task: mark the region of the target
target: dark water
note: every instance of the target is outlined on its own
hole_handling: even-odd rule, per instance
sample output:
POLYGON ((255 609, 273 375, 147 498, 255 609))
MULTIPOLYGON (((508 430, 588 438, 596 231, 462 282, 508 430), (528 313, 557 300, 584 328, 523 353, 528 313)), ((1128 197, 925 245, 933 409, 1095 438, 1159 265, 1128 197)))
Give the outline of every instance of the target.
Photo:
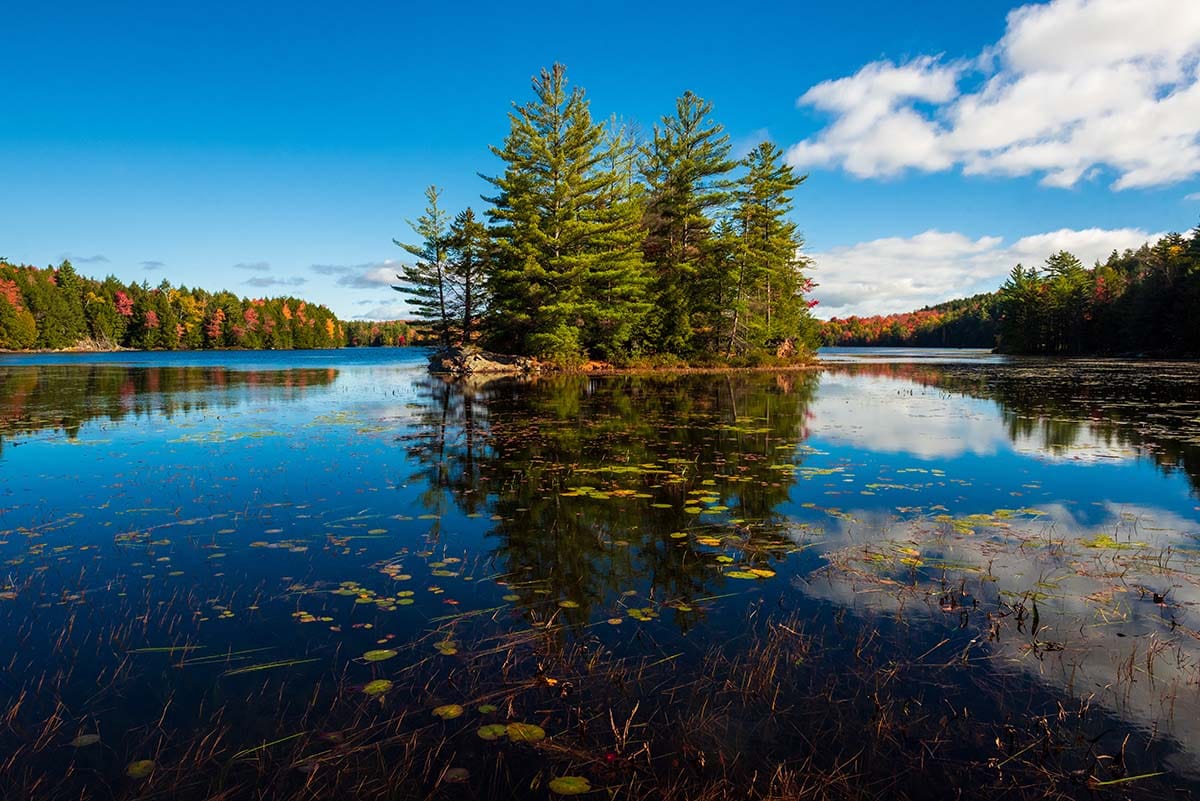
POLYGON ((0 794, 4 797, 548 797, 553 778, 582 776, 596 797, 846 797, 1190 797, 1200 785, 1200 635, 1193 606, 1200 598, 1200 367, 1171 363, 1010 361, 978 353, 839 352, 824 370, 775 374, 565 377, 451 384, 425 375, 419 350, 0 357, 0 794), (522 743, 510 723, 536 724, 546 739, 522 743), (148 777, 125 775, 135 760, 154 760, 148 777))

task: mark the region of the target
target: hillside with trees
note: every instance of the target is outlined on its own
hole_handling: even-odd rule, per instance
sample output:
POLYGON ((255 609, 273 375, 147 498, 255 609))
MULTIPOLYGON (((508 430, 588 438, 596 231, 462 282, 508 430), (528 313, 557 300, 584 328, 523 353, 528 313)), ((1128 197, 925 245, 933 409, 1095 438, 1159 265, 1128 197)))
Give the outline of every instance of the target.
POLYGON ((996 346, 997 328, 997 302, 995 293, 986 293, 922 308, 913 312, 863 317, 834 318, 820 323, 821 343, 830 346, 941 347, 991 348, 996 346))
POLYGON ((1106 261, 1087 268, 1073 255, 1064 251, 1052 255, 1039 269, 1017 265, 997 294, 999 317, 999 351, 1007 353, 1072 355, 1089 354, 1200 355, 1200 226, 1187 235, 1172 233, 1135 251, 1113 252, 1106 261))
POLYGON ((1200 325, 1195 316, 1200 309, 1200 226, 1186 235, 1174 233, 1134 250, 1113 254, 1089 268, 1067 250, 1053 254, 1038 268, 1017 264, 998 291, 948 302, 906 313, 865 317, 834 318, 820 323, 821 340, 824 345, 994 348, 1008 354, 1200 356, 1200 325))
POLYGON ((338 347, 346 343, 346 328, 327 307, 292 297, 246 299, 230 293, 175 287, 165 280, 157 286, 133 283, 125 284, 110 276, 101 281, 79 275, 68 260, 57 267, 40 268, 0 262, 0 349, 156 349, 171 350, 231 348, 254 349, 290 349, 338 347))
POLYGON ((806 349, 816 343, 817 325, 809 313, 812 284, 804 275, 803 238, 791 217, 793 192, 803 183, 776 146, 765 141, 737 160, 723 127, 711 119, 712 105, 688 91, 644 140, 620 121, 595 122, 583 89, 569 88, 564 67, 556 64, 533 79, 533 98, 509 112, 509 134, 492 152, 500 163, 482 214, 469 208, 454 214, 442 207, 437 187, 426 190, 427 210, 412 224, 418 243, 397 242, 416 262, 402 272, 397 286, 440 345, 476 342, 492 349, 570 366, 590 359, 661 364, 753 360, 806 349))

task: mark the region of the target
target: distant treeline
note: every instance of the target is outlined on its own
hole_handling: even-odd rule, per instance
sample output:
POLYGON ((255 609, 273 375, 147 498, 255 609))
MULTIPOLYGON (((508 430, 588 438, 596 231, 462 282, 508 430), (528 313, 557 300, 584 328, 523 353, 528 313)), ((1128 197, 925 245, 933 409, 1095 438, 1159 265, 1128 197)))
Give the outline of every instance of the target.
POLYGON ((1015 266, 1005 284, 996 292, 948 302, 907 313, 867 317, 834 318, 821 324, 822 344, 848 346, 967 347, 994 348, 1003 353, 1069 355, 1133 353, 1166 356, 1200 356, 1200 231, 1199 227, 1187 235, 1173 233, 1138 249, 1113 254, 1089 268, 1069 252, 1061 251, 1049 257, 1041 267, 1015 266))
POLYGON ((39 268, 0 261, 0 349, 114 349, 119 348, 180 350, 230 348, 251 349, 295 349, 412 344, 417 338, 414 327, 402 321, 378 322, 341 322, 329 308, 292 297, 246 299, 227 291, 215 292, 173 286, 165 280, 157 286, 122 282, 111 276, 101 281, 79 275, 68 260, 57 267, 39 268))
POLYGON ((393 321, 347 321, 342 323, 345 331, 345 345, 352 347, 368 346, 372 347, 385 346, 401 346, 423 344, 428 338, 425 332, 404 321, 397 320, 393 321))
POLYGON ((951 301, 905 313, 864 317, 833 318, 821 324, 822 344, 841 346, 882 346, 991 348, 995 346, 997 334, 996 293, 987 293, 951 301))
POLYGON ((1135 251, 1113 252, 1106 261, 1088 269, 1073 254, 1063 251, 1051 256, 1040 269, 1016 266, 996 296, 999 315, 999 351, 1009 353, 1062 354, 1066 355, 1131 353, 1200 356, 1200 226, 1187 235, 1172 233, 1135 251))

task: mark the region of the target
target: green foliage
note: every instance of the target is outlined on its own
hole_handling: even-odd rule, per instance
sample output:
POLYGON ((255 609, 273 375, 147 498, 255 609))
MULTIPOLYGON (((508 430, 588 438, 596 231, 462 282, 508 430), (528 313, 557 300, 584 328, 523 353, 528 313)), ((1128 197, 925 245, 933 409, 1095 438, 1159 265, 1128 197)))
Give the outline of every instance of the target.
POLYGON ((449 345, 453 337, 454 320, 449 298, 450 288, 447 274, 446 249, 448 244, 447 213, 439 207, 440 190, 434 185, 426 189, 427 206, 421 217, 409 224, 422 239, 420 244, 406 244, 393 239, 394 243, 416 257, 416 263, 402 267, 403 274, 396 276, 404 282, 391 288, 406 295, 415 317, 431 328, 438 343, 443 346, 449 345))
POLYGON ((490 201, 495 261, 487 280, 491 301, 485 332, 488 343, 560 363, 574 363, 592 355, 608 355, 626 345, 640 316, 646 310, 637 191, 632 178, 631 146, 625 133, 593 122, 583 89, 568 90, 564 66, 557 64, 533 80, 534 99, 509 113, 510 131, 502 147, 491 149, 505 164, 504 174, 487 179, 499 190, 490 201))
POLYGON ((677 100, 675 115, 664 117, 654 130, 652 140, 645 148, 640 170, 647 186, 645 254, 655 267, 654 295, 656 310, 647 327, 647 337, 659 349, 684 355, 705 348, 720 349, 713 318, 721 314, 720 296, 713 298, 712 289, 726 286, 722 274, 728 268, 711 237, 718 213, 729 202, 731 186, 728 175, 738 165, 729 158, 730 144, 722 126, 708 118, 713 105, 688 91, 677 100), (697 329, 709 334, 707 341, 696 341, 697 329))

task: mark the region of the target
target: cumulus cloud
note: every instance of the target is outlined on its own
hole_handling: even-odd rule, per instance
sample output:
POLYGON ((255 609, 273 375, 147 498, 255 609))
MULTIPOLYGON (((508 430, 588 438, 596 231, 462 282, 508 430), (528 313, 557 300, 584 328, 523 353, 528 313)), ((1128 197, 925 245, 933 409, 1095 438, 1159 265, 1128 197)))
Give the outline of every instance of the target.
POLYGON ((411 311, 404 303, 391 303, 389 304, 379 304, 365 311, 361 314, 355 316, 356 319, 377 321, 406 319, 411 315, 411 311))
POLYGON ((377 289, 398 283, 397 274, 402 268, 401 263, 390 259, 382 262, 353 265, 311 265, 310 270, 320 275, 337 276, 335 283, 339 286, 354 289, 377 289))
POLYGON ((1077 230, 1065 229, 1023 237, 1007 244, 1000 236, 971 237, 955 232, 926 231, 911 237, 888 237, 809 254, 816 265, 810 274, 819 285, 813 294, 821 303, 814 311, 822 318, 871 315, 909 311, 947 300, 998 288, 1015 264, 1040 265, 1050 254, 1067 249, 1088 265, 1106 258, 1113 251, 1135 248, 1162 235, 1137 229, 1092 229, 1077 230))
POLYGON ((1046 186, 1070 187, 1106 168, 1116 174, 1113 189, 1159 186, 1186 180, 1200 174, 1200 3, 1192 0, 1055 0, 1049 3, 1023 6, 1009 13, 1004 37, 971 62, 946 63, 938 56, 922 56, 901 64, 882 60, 865 65, 854 75, 813 85, 797 102, 833 115, 829 126, 788 149, 789 162, 798 167, 838 166, 860 177, 887 177, 909 169, 933 172, 959 167, 965 174, 1038 175, 1046 186))
POLYGON ((256 277, 243 282, 247 285, 260 288, 275 287, 293 287, 303 285, 308 280, 302 277, 280 278, 268 276, 256 277))
POLYGON ((234 270, 235 269, 251 271, 266 272, 270 270, 270 263, 263 261, 258 262, 241 262, 233 265, 234 270))

